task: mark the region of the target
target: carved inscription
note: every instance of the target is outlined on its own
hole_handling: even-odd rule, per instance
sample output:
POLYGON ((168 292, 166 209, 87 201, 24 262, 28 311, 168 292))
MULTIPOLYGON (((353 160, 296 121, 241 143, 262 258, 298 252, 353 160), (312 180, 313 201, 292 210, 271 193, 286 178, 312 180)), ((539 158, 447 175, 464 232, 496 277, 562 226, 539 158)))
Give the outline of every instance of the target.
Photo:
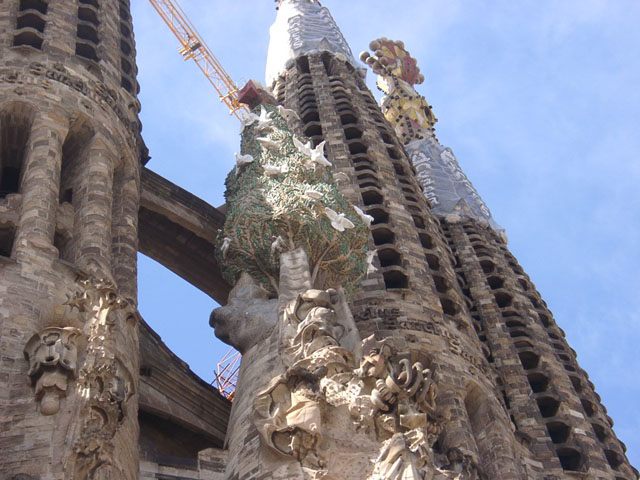
POLYGON ((120 100, 116 91, 107 87, 104 83, 100 82, 92 83, 86 81, 67 72, 63 65, 59 65, 55 68, 51 68, 39 63, 33 63, 29 65, 28 75, 22 72, 13 71, 4 73, 0 75, 0 82, 4 83, 24 85, 37 85, 47 89, 51 88, 53 82, 62 84, 80 93, 96 102, 103 108, 108 107, 113 111, 121 122, 130 130, 137 132, 139 131, 138 123, 129 119, 126 112, 119 106, 120 100))
POLYGON ((460 338, 452 334, 445 328, 432 321, 416 321, 405 319, 400 319, 400 313, 399 309, 393 308, 382 308, 370 306, 359 312, 353 315, 356 321, 363 321, 378 318, 383 320, 384 327, 394 329, 413 330, 445 338, 448 340, 450 351, 466 360, 482 372, 486 372, 486 368, 483 361, 465 351, 462 346, 462 342, 460 338))
POLYGON ((399 318, 400 314, 400 310, 396 308, 381 308, 369 306, 354 315, 354 319, 357 321, 364 321, 379 318, 385 320, 393 320, 399 318))

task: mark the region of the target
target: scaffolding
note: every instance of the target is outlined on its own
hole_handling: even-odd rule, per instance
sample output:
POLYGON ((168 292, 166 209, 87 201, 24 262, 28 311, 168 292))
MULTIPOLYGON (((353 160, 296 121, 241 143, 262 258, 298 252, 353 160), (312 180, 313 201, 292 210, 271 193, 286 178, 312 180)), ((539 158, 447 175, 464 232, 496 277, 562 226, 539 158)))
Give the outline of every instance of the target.
POLYGON ((233 401, 237 382, 241 358, 241 354, 232 348, 230 348, 219 363, 218 363, 213 384, 218 389, 221 394, 231 401, 233 401))

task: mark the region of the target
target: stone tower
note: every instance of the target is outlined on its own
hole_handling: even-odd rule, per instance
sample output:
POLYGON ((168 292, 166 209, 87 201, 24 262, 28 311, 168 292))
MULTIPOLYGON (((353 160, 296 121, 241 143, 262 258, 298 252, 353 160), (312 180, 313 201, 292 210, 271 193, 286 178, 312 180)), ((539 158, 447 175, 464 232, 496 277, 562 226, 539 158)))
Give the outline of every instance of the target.
MULTIPOLYGON (((434 116, 430 108, 411 86, 421 79, 414 61, 400 45, 382 39, 371 44, 377 56, 362 57, 382 75, 381 86, 389 95, 381 109, 364 83, 364 74, 327 9, 315 0, 281 0, 271 34, 265 81, 272 94, 256 91, 249 97, 255 113, 243 125, 243 155, 228 181, 228 201, 235 223, 226 225, 220 240, 221 264, 241 272, 227 306, 213 312, 212 322, 219 337, 237 347, 244 355, 228 432, 229 456, 226 478, 489 479, 614 478, 637 479, 587 378, 537 292, 506 247, 506 237, 461 169, 451 150, 440 146, 433 133, 434 116), (271 275, 275 290, 247 274, 260 270, 246 260, 247 238, 242 238, 250 219, 241 219, 234 194, 252 184, 274 222, 281 222, 280 212, 291 213, 268 191, 279 178, 287 186, 297 155, 287 139, 293 134, 299 152, 326 165, 349 207, 341 214, 344 224, 357 228, 353 210, 370 225, 367 271, 353 295, 340 297, 339 284, 328 282, 287 237, 272 236, 271 252, 250 241, 254 258, 279 258, 279 277, 271 275), (354 347, 353 330, 363 342, 354 347)), ((326 189, 309 189, 300 200, 320 223, 327 214, 326 189)), ((306 175, 316 175, 316 164, 306 175)))
POLYGON ((141 163, 145 158, 139 123, 134 42, 128 0, 4 0, 0 15, 0 310, 0 414, 3 420, 1 478, 75 479, 98 478, 137 479, 137 400, 138 352, 136 300, 137 219, 141 163))
POLYGON ((586 472, 594 478, 636 479, 638 474, 625 457, 626 448, 612 430, 613 424, 586 372, 578 364, 575 351, 567 344, 563 330, 556 324, 551 313, 530 279, 507 248, 505 235, 460 167, 451 149, 441 145, 434 133, 435 117, 429 104, 414 88, 425 79, 403 43, 381 38, 370 43, 374 55, 364 52, 361 57, 378 75, 378 86, 385 94, 382 103, 382 110, 410 157, 434 213, 439 220, 447 242, 453 254, 458 282, 466 298, 474 327, 498 381, 497 385, 520 443, 530 452, 530 465, 541 463, 545 471, 559 478, 571 472, 586 472))

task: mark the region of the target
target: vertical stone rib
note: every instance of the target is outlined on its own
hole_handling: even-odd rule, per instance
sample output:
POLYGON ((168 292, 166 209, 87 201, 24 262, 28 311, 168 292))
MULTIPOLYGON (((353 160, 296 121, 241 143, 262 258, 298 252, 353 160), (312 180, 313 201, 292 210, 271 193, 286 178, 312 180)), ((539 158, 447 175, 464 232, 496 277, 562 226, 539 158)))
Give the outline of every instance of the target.
POLYGON ((21 191, 23 195, 22 210, 16 238, 16 253, 18 259, 24 260, 26 256, 33 254, 32 245, 42 249, 52 249, 55 227, 62 153, 62 144, 67 132, 68 126, 66 119, 46 113, 36 117, 33 123, 25 160, 21 191))
POLYGON ((133 304, 137 306, 137 280, 138 224, 139 194, 140 184, 139 169, 132 166, 137 162, 136 158, 123 157, 119 166, 114 173, 112 221, 112 268, 114 279, 122 296, 133 304))
POLYGON ((99 275, 111 275, 111 221, 113 190, 113 178, 114 166, 116 157, 113 149, 105 138, 96 135, 93 139, 88 151, 86 161, 82 164, 79 175, 80 183, 77 195, 77 205, 74 235, 77 239, 77 250, 76 264, 82 268, 92 270, 99 267, 99 275))
POLYGON ((72 2, 49 0, 48 4, 47 21, 47 25, 44 34, 43 50, 49 53, 67 56, 75 53, 76 30, 77 14, 77 2, 72 2))

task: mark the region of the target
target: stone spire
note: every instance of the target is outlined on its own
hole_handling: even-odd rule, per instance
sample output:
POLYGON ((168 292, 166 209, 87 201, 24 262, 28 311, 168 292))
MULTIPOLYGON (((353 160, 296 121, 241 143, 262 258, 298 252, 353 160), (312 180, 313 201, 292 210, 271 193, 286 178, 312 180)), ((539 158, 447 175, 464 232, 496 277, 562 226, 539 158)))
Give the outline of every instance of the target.
POLYGON ((354 66, 358 65, 346 41, 327 8, 322 6, 317 0, 280 0, 276 19, 270 30, 270 43, 268 53, 266 71, 266 87, 270 86, 286 68, 287 63, 294 60, 300 56, 316 52, 327 51, 342 57, 354 66))
POLYGON ((500 233, 504 231, 494 220, 489 209, 461 168, 452 150, 441 145, 434 134, 434 126, 437 121, 429 104, 415 89, 415 85, 424 82, 424 77, 417 66, 417 62, 404 47, 403 42, 381 38, 371 42, 370 47, 375 53, 363 52, 360 57, 378 76, 377 86, 386 94, 380 106, 386 118, 394 127, 399 138, 404 144, 417 171, 417 176, 424 188, 424 193, 431 203, 434 214, 450 222, 454 222, 467 218, 472 218, 500 233))

